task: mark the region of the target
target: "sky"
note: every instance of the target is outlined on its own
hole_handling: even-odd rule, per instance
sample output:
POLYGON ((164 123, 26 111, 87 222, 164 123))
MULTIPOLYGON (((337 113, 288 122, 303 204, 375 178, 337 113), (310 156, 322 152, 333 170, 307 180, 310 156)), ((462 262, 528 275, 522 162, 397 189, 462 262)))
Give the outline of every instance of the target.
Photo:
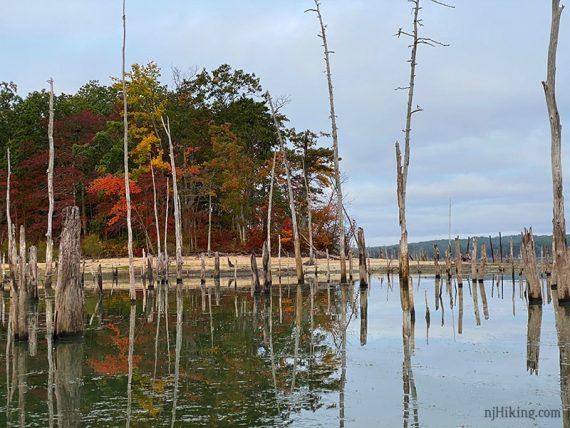
MULTIPOLYGON (((452 204, 451 235, 519 234, 523 227, 532 226, 536 234, 552 233, 552 188, 550 162, 550 131, 541 81, 546 78, 546 59, 549 39, 551 4, 545 0, 449 0, 454 10, 423 0, 421 35, 450 44, 446 47, 421 46, 418 56, 415 103, 424 110, 413 116, 407 214, 409 242, 448 236, 450 199, 452 204)), ((304 10, 313 7, 313 0, 127 0, 127 63, 157 62, 162 69, 164 83, 171 84, 173 66, 187 73, 204 68, 211 69, 225 63, 257 75, 274 97, 285 96, 290 100, 284 111, 294 128, 330 132, 327 86, 317 18, 304 10)), ((409 81, 409 40, 393 36, 400 29, 411 30, 411 4, 406 0, 322 0, 321 8, 327 27, 339 130, 339 145, 346 203, 350 215, 365 229, 368 245, 395 244, 399 238, 394 142, 403 140, 407 92, 394 90, 409 81)), ((15 81, 21 95, 47 87, 46 79, 54 77, 56 92, 72 93, 91 79, 107 84, 121 72, 122 21, 121 0, 2 0, 0 7, 0 81, 15 81)), ((570 121, 570 11, 563 12, 558 50, 557 97, 563 128, 563 167, 566 190, 570 187, 566 126, 570 121)))

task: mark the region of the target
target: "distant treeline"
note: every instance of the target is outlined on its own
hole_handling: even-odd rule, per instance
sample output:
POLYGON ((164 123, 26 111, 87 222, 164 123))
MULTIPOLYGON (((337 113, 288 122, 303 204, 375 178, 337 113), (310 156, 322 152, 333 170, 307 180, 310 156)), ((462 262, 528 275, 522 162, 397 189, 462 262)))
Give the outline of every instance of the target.
MULTIPOLYGON (((479 249, 479 255, 482 242, 486 244, 487 257, 492 260, 493 255, 496 260, 500 260, 501 250, 503 259, 510 258, 510 242, 513 241, 513 252, 515 257, 519 257, 521 246, 521 235, 512 235, 499 237, 481 236, 478 237, 479 249)), ((424 259, 431 259, 434 255, 434 245, 438 246, 440 253, 440 257, 443 258, 449 245, 449 240, 445 239, 409 243, 409 254, 415 261, 419 258, 424 259)), ((542 251, 545 257, 551 255, 552 245, 552 235, 534 235, 536 255, 540 257, 542 251)), ((369 253, 371 257, 380 257, 398 259, 399 245, 395 245, 375 247, 369 248, 369 253)), ((462 254, 472 251, 472 237, 460 239, 460 246, 462 254)), ((455 249, 455 241, 453 237, 451 243, 454 255, 455 249)))

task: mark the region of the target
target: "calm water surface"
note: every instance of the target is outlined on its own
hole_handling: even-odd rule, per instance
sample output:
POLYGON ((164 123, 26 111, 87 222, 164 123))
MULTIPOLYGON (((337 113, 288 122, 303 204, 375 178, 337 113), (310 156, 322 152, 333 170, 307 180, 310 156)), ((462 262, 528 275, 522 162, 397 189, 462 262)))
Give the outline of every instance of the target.
POLYGON ((401 312, 398 283, 374 277, 369 288, 361 290, 357 284, 345 286, 311 281, 309 285, 274 284, 272 296, 252 296, 249 290, 212 282, 203 287, 193 282, 152 291, 131 306, 127 291, 107 291, 102 298, 86 289, 85 306, 86 335, 80 340, 50 344, 46 339, 45 306, 44 297, 29 313, 31 343, 11 343, 8 338, 9 294, 0 295, 0 426, 281 426, 416 426, 437 427, 570 426, 569 404, 570 352, 570 311, 545 300, 543 307, 528 307, 518 281, 513 285, 510 279, 498 284, 491 278, 473 288, 468 282, 463 288, 426 278, 414 278, 415 324, 401 312), (535 411, 535 417, 512 417, 512 411, 535 411), (561 412, 553 417, 537 417, 539 410, 561 412), (504 418, 491 419, 492 411, 503 409, 504 418))

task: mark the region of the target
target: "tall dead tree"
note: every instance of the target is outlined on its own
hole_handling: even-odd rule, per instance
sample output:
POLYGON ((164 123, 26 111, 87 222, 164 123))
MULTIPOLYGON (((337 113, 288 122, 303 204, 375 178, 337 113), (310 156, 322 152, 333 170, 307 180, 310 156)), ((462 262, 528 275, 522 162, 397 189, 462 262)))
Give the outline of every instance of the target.
POLYGON ((129 287, 131 300, 136 300, 133 246, 133 237, 131 217, 131 199, 130 195, 128 143, 128 112, 127 108, 126 73, 125 69, 126 55, 126 0, 123 0, 123 13, 122 17, 123 23, 122 67, 123 116, 123 122, 124 132, 123 137, 124 165, 125 193, 127 212, 128 250, 129 262, 129 287))
POLYGON ((53 184, 54 162, 54 139, 53 135, 54 109, 54 101, 53 80, 51 77, 48 81, 50 86, 49 105, 48 133, 49 147, 49 153, 47 174, 48 182, 48 197, 49 201, 48 216, 48 223, 46 235, 45 277, 44 282, 44 287, 48 289, 51 287, 53 272, 52 268, 53 252, 52 224, 54 205, 54 191, 53 184))
POLYGON ((161 251, 161 243, 160 232, 158 212, 157 203, 157 197, 155 179, 154 173, 154 169, 151 160, 150 165, 151 172, 153 187, 153 200, 154 210, 155 224, 157 239, 157 254, 160 255, 161 251))
POLYGON ((273 192, 276 162, 277 158, 277 152, 276 150, 273 157, 272 166, 270 180, 270 187, 268 199, 267 225, 267 250, 268 254, 267 265, 267 276, 268 283, 270 286, 272 282, 271 273, 271 222, 272 212, 273 192))
MULTIPOLYGON (((400 288, 407 286, 409 282, 409 265, 408 236, 406 218, 406 202, 407 182, 410 159, 410 146, 412 119, 414 114, 423 110, 417 104, 414 108, 414 95, 418 48, 420 44, 446 46, 445 44, 426 37, 420 37, 419 32, 419 28, 423 25, 419 15, 421 9, 420 4, 420 0, 408 0, 414 5, 413 10, 413 29, 411 33, 405 31, 400 28, 396 36, 407 36, 411 38, 410 74, 408 86, 399 89, 408 90, 406 121, 404 132, 405 136, 403 160, 399 142, 395 144, 396 151, 397 171, 397 196, 399 212, 399 222, 401 231, 399 264, 400 288)), ((432 0, 436 3, 444 5, 445 4, 432 0)))
POLYGON ((15 265, 16 261, 14 257, 13 247, 14 247, 13 227, 11 219, 10 204, 10 200, 11 172, 11 168, 10 147, 7 150, 7 164, 6 197, 6 209, 7 223, 8 245, 8 260, 10 275, 13 284, 14 286, 15 274, 15 265))
POLYGON ((173 199, 174 206, 175 228, 176 256, 176 265, 177 283, 182 283, 182 236, 180 200, 178 193, 176 168, 175 164, 174 151, 171 134, 169 118, 167 118, 166 123, 162 117, 161 118, 162 124, 168 138, 169 143, 170 159, 172 175, 173 199))
POLYGON ((334 95, 330 62, 330 54, 334 52, 329 50, 326 33, 326 29, 320 9, 320 0, 314 0, 315 5, 315 9, 308 9, 307 11, 316 12, 319 21, 320 29, 319 36, 323 42, 325 69, 328 87, 331 127, 331 132, 333 143, 333 149, 335 176, 335 186, 337 198, 337 223, 339 231, 339 247, 341 284, 346 282, 346 257, 344 225, 343 202, 341 183, 340 162, 338 146, 338 131, 336 121, 337 117, 335 111, 334 95))
POLYGON ((558 295, 559 301, 570 302, 570 262, 568 258, 564 206, 563 182, 561 156, 561 124, 556 99, 556 57, 561 15, 564 7, 559 0, 552 0, 552 17, 547 66, 547 80, 542 82, 544 90, 549 117, 551 132, 551 155, 553 190, 553 218, 554 266, 554 273, 559 290, 558 295))
POLYGON ((286 174, 289 202, 290 207, 294 242, 294 247, 296 266, 296 271, 298 283, 304 283, 304 275, 300 244, 300 234, 298 228, 297 218, 295 206, 295 202, 293 193, 290 169, 286 154, 284 141, 282 136, 276 111, 274 107, 272 99, 268 91, 266 97, 270 107, 282 155, 286 174))

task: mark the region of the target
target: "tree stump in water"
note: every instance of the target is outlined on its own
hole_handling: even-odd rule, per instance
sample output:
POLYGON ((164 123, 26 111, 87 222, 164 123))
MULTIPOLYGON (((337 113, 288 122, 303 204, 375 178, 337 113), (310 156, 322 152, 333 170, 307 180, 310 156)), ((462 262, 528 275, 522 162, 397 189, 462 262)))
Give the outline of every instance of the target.
POLYGON ((268 247, 268 243, 266 240, 263 245, 262 255, 263 275, 263 284, 265 293, 269 293, 271 289, 272 281, 271 275, 270 254, 268 247))
POLYGON ((366 250, 364 234, 363 228, 358 227, 357 238, 359 254, 359 265, 360 287, 368 287, 368 279, 366 261, 366 250))
POLYGON ((214 262, 214 278, 220 279, 220 262, 219 253, 217 252, 215 253, 214 262))
POLYGON ((101 264, 98 265, 97 278, 97 287, 98 293, 102 294, 103 292, 103 281, 102 268, 101 264))
POLYGON ((462 273, 462 258, 461 254, 459 237, 456 237, 455 240, 456 247, 455 250, 455 259, 456 270, 458 288, 463 286, 462 273))
POLYGON ((542 304, 542 291, 536 263, 536 258, 534 241, 531 227, 528 231, 526 227, 521 235, 522 239, 522 251, 527 287, 528 298, 529 304, 542 304))
POLYGON ((257 295, 261 290, 259 276, 255 254, 252 251, 251 258, 251 267, 253 283, 254 289, 254 291, 257 295))
POLYGON ((55 337, 71 335, 81 335, 84 329, 83 322, 83 291, 80 281, 81 277, 80 266, 80 236, 81 224, 78 206, 66 207, 63 211, 63 224, 60 241, 58 270, 57 275, 57 283, 55 297, 55 337))

